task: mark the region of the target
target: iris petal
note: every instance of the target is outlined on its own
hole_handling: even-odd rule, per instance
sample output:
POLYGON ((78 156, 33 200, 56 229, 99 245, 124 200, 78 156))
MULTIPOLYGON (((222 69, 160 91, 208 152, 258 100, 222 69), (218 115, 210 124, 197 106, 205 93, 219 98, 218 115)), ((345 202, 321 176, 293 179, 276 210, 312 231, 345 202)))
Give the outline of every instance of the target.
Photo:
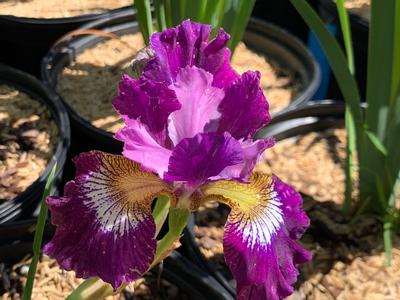
POLYGON ((270 117, 268 111, 268 103, 266 100, 260 87, 260 72, 246 72, 230 86, 226 90, 224 98, 219 106, 219 110, 222 115, 220 122, 219 132, 229 131, 236 139, 251 137, 264 125, 270 121, 270 117))
POLYGON ((211 176, 220 179, 219 175, 226 167, 243 162, 243 151, 238 141, 233 138, 227 133, 223 135, 215 133, 201 133, 191 138, 183 139, 173 150, 169 163, 168 171, 164 179, 171 181, 186 182, 188 186, 194 188, 208 180, 211 176))
POLYGON ((233 178, 237 179, 241 181, 246 181, 250 175, 253 169, 256 164, 262 157, 262 153, 268 148, 272 147, 274 144, 273 138, 269 138, 255 141, 247 140, 241 142, 241 146, 243 150, 243 161, 239 164, 232 166, 226 167, 220 174, 220 178, 233 178))
POLYGON ((204 132, 206 125, 219 117, 218 106, 224 96, 223 90, 211 86, 213 78, 211 74, 203 70, 196 67, 186 67, 180 70, 177 76, 175 84, 169 87, 174 90, 181 105, 181 109, 176 111, 171 114, 171 121, 169 124, 169 134, 174 144, 178 144, 181 139, 194 137, 197 133, 204 132))
POLYGON ((207 199, 216 199, 229 205, 232 209, 225 226, 224 243, 224 249, 225 259, 237 282, 237 299, 245 299, 260 300, 265 299, 276 300, 284 298, 293 292, 293 285, 297 278, 298 272, 294 264, 307 262, 311 259, 310 254, 295 243, 294 239, 299 238, 309 225, 309 220, 301 208, 302 200, 299 194, 289 186, 282 182, 278 178, 256 173, 251 177, 249 185, 230 181, 219 181, 210 183, 202 187, 202 191, 207 199))
POLYGON ((156 82, 134 80, 127 75, 124 75, 119 85, 119 95, 114 99, 113 104, 115 108, 120 114, 124 120, 133 119, 138 120, 147 127, 150 134, 160 143, 165 143, 165 130, 167 126, 168 117, 172 111, 180 109, 180 104, 176 98, 175 93, 166 86, 156 82))
POLYGON ((144 76, 149 79, 170 84, 174 81, 180 69, 189 66, 195 65, 199 58, 201 51, 205 46, 211 31, 211 26, 193 22, 186 20, 176 27, 165 30, 159 33, 155 33, 151 36, 150 43, 156 57, 145 67, 144 76))
POLYGON ((79 155, 75 160, 77 168, 76 178, 65 185, 65 192, 63 197, 48 197, 47 203, 52 214, 52 221, 57 227, 54 238, 44 248, 44 252, 55 258, 62 267, 67 270, 74 270, 78 277, 86 278, 96 275, 116 288, 125 282, 129 283, 136 279, 146 272, 155 255, 156 243, 154 236, 156 230, 150 207, 153 198, 160 193, 172 195, 167 185, 154 174, 142 171, 139 164, 119 156, 94 151, 79 155))
POLYGON ((216 37, 212 40, 209 43, 205 48, 200 58, 198 66, 204 69, 214 75, 213 86, 224 89, 228 87, 233 81, 239 77, 239 75, 233 69, 230 64, 230 51, 227 46, 230 36, 221 28, 216 37))
POLYGON ((165 30, 162 32, 153 34, 150 43, 155 56, 146 66, 143 74, 145 78, 156 81, 171 84, 175 81, 180 69, 189 66, 196 66, 205 70, 214 76, 213 86, 220 88, 225 88, 234 80, 238 77, 237 73, 231 67, 229 61, 230 53, 226 46, 230 36, 221 29, 214 40, 208 41, 209 36, 211 32, 211 26, 198 23, 186 20, 176 27, 165 30))
POLYGON ((123 155, 130 159, 138 162, 147 170, 158 173, 161 178, 167 170, 169 161, 172 151, 160 145, 150 134, 145 126, 140 122, 136 120, 126 120, 125 122, 126 126, 115 134, 115 138, 123 142, 124 146, 123 155))

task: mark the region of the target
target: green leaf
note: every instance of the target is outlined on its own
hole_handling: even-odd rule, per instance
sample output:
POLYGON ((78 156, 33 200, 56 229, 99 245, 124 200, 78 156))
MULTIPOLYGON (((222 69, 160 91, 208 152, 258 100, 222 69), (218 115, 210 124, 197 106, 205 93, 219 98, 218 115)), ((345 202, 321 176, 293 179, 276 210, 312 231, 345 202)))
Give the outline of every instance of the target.
POLYGON ((351 208, 352 197, 353 183, 354 164, 353 157, 355 153, 356 149, 356 135, 355 128, 354 119, 351 113, 351 111, 348 105, 346 105, 345 118, 345 123, 347 135, 346 140, 346 155, 345 176, 346 174, 345 183, 345 200, 343 206, 343 211, 347 216, 350 212, 351 208))
POLYGON ((171 13, 172 25, 175 26, 179 24, 182 20, 180 18, 180 1, 182 0, 169 0, 171 9, 171 13))
POLYGON ((170 205, 171 204, 170 199, 166 196, 161 195, 156 199, 156 203, 152 213, 156 226, 156 236, 157 236, 161 229, 165 221, 169 211, 170 205))
POLYGON ((175 26, 173 24, 172 12, 172 9, 171 4, 172 6, 171 0, 165 0, 165 15, 167 29, 168 28, 175 26))
POLYGON ((171 208, 169 214, 169 224, 170 232, 173 232, 177 234, 181 234, 183 230, 187 223, 190 213, 188 209, 182 208, 171 208))
POLYGON ((366 122, 370 130, 383 142, 386 137, 387 126, 389 119, 389 110, 390 104, 394 99, 398 86, 400 74, 400 29, 398 28, 400 25, 400 1, 396 0, 390 0, 380 1, 373 0, 371 3, 371 17, 369 29, 368 63, 367 84, 367 98, 368 108, 366 112, 366 122))
POLYGON ((166 15, 166 1, 162 0, 154 0, 154 6, 157 23, 158 31, 162 31, 166 29, 167 28, 166 15))
POLYGON ((82 282, 65 300, 96 300, 103 299, 108 296, 111 296, 114 292, 114 291, 111 285, 102 281, 99 277, 91 277, 82 282))
POLYGON ((399 86, 398 95, 395 99, 391 105, 390 112, 390 121, 388 127, 387 139, 387 143, 386 143, 389 155, 387 159, 388 167, 391 179, 394 181, 398 175, 400 170, 400 155, 398 155, 399 150, 400 146, 400 84, 399 86))
POLYGON ((219 10, 221 6, 224 7, 221 3, 223 4, 224 0, 217 1, 213 0, 208 0, 205 2, 207 2, 202 14, 199 18, 200 19, 202 23, 211 25, 215 28, 217 25, 217 15, 219 15, 219 10))
MULTIPOLYGON (((216 2, 218 2, 218 5, 216 9, 215 22, 216 22, 212 32, 212 36, 215 36, 221 27, 223 27, 223 22, 225 17, 226 19, 225 13, 226 15, 226 11, 228 11, 232 4, 232 1, 235 1, 233 0, 221 0, 216 2)), ((226 28, 225 26, 224 29, 228 32, 229 32, 226 28)))
POLYGON ((135 0, 134 2, 134 6, 137 10, 137 16, 140 29, 141 32, 144 40, 147 46, 149 43, 149 38, 153 32, 153 23, 152 19, 151 12, 150 0, 135 0))
POLYGON ((201 18, 205 9, 206 4, 207 0, 191 0, 186 3, 185 19, 190 19, 197 22, 202 22, 201 18))
POLYGON ((190 213, 188 209, 184 208, 170 208, 169 215, 169 223, 168 221, 169 228, 168 232, 158 243, 155 257, 150 269, 164 258, 166 254, 173 250, 174 243, 179 239, 181 235, 183 230, 187 224, 189 217, 190 213))
POLYGON ((32 261, 29 268, 27 280, 23 294, 22 300, 30 300, 33 287, 34 279, 38 262, 40 257, 41 249, 43 234, 46 222, 47 214, 48 209, 46 204, 45 200, 50 193, 52 187, 55 174, 57 166, 57 162, 55 162, 53 167, 46 182, 43 194, 42 195, 40 210, 37 222, 33 245, 33 256, 32 261))
POLYGON ((365 130, 367 136, 371 142, 379 152, 385 156, 389 155, 388 154, 386 147, 384 145, 379 139, 373 132, 369 130, 365 130))
POLYGON ((354 75, 355 71, 353 49, 351 34, 351 29, 349 23, 349 17, 346 9, 344 5, 344 0, 336 0, 336 4, 338 12, 341 27, 343 35, 346 52, 347 60, 349 69, 351 74, 354 75))
POLYGON ((385 260, 385 264, 386 266, 390 266, 391 265, 392 255, 392 246, 391 233, 392 225, 390 221, 385 221, 384 225, 384 229, 383 236, 384 240, 385 260))
POLYGON ((400 169, 396 179, 394 181, 393 187, 389 197, 388 206, 391 208, 395 208, 396 206, 397 197, 400 195, 400 169))
POLYGON ((230 48, 232 53, 233 53, 237 45, 242 38, 249 20, 252 11, 256 0, 233 0, 229 1, 229 5, 225 9, 225 11, 222 26, 231 36, 228 46, 230 48))
MULTIPOLYGON (((363 121, 360 105, 360 98, 356 82, 349 70, 346 59, 338 43, 335 39, 329 32, 321 19, 317 14, 305 0, 290 0, 292 4, 296 9, 310 28, 316 35, 318 38, 337 81, 347 103, 351 110, 356 128, 358 138, 361 134, 363 121)), ((362 140, 358 139, 360 143, 362 140)))

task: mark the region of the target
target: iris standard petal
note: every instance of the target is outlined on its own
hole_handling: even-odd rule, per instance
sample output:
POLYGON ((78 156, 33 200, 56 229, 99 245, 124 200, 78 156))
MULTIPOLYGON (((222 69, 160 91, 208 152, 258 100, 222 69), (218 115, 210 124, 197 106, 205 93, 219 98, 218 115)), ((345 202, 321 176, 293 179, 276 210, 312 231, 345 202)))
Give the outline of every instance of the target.
POLYGON ((146 67, 144 72, 144 76, 149 79, 161 82, 162 81, 171 84, 175 79, 180 69, 186 66, 194 66, 199 59, 200 52, 205 46, 211 31, 211 26, 193 22, 189 20, 186 20, 176 27, 165 30, 163 32, 155 33, 151 36, 150 43, 155 56, 146 67))
POLYGON ((126 126, 118 131, 115 135, 115 139, 122 141, 124 144, 123 155, 129 159, 139 163, 147 170, 157 173, 161 178, 167 170, 170 157, 173 151, 160 145, 150 134, 142 123, 136 120, 126 120, 125 122, 126 126))
POLYGON ((211 86, 213 78, 211 74, 194 66, 182 68, 177 76, 176 81, 170 88, 175 91, 177 97, 181 105, 181 109, 173 112, 170 116, 171 120, 168 127, 170 136, 174 144, 178 144, 182 139, 194 137, 197 133, 204 132, 207 124, 219 118, 218 106, 223 98, 224 94, 223 90, 211 86))
POLYGON ((169 181, 185 182, 189 186, 194 188, 205 182, 211 177, 221 178, 217 176, 227 167, 243 162, 243 151, 238 141, 233 138, 228 134, 223 135, 215 133, 200 133, 191 138, 183 139, 174 149, 170 158, 168 170, 164 178, 169 181))
POLYGON ((180 69, 189 66, 196 66, 205 70, 214 75, 213 86, 220 88, 225 88, 231 84, 235 79, 239 77, 230 65, 230 52, 227 46, 229 36, 222 28, 213 40, 208 41, 211 30, 210 26, 186 20, 176 27, 165 30, 159 33, 154 33, 151 38, 150 44, 154 52, 155 57, 149 61, 144 70, 144 77, 156 81, 171 84, 175 81, 177 75, 180 69))
POLYGON ((159 135, 162 131, 166 129, 168 117, 171 112, 180 109, 180 105, 176 97, 175 93, 166 86, 157 82, 143 81, 133 79, 127 75, 123 75, 119 85, 119 95, 114 99, 113 104, 115 108, 124 120, 131 119, 138 119, 142 124, 146 125, 150 133, 155 136, 159 135))
POLYGON ((214 74, 213 86, 226 90, 234 81, 240 77, 238 73, 231 67, 230 60, 230 53, 229 49, 226 49, 224 56, 224 60, 221 66, 214 74))
POLYGON ((257 173, 251 177, 249 185, 230 181, 222 181, 212 182, 202 187, 201 190, 207 199, 216 199, 229 205, 232 209, 225 226, 224 241, 224 249, 225 259, 237 282, 237 299, 263 300, 265 299, 274 300, 282 299, 293 292, 293 285, 297 278, 298 272, 294 264, 308 262, 311 258, 310 254, 295 243, 294 239, 299 238, 309 225, 309 220, 302 209, 302 200, 300 196, 294 189, 280 181, 278 178, 257 173))
POLYGON ((154 236, 156 231, 155 224, 151 214, 151 203, 153 198, 161 193, 171 194, 167 185, 155 175, 141 170, 140 165, 121 156, 94 151, 81 154, 75 159, 77 170, 75 179, 66 185, 63 197, 48 197, 47 203, 52 214, 52 221, 57 227, 54 238, 44 248, 45 253, 55 258, 62 267, 67 270, 74 270, 78 277, 88 278, 96 275, 116 288, 125 282, 129 283, 141 276, 149 267, 154 257, 156 248, 156 241, 154 236))
POLYGON ((254 135, 257 130, 270 121, 270 117, 268 111, 268 103, 266 100, 260 87, 260 72, 246 72, 229 87, 226 89, 225 96, 220 105, 219 110, 222 114, 219 126, 219 132, 229 131, 231 135, 237 139, 250 137, 254 135))

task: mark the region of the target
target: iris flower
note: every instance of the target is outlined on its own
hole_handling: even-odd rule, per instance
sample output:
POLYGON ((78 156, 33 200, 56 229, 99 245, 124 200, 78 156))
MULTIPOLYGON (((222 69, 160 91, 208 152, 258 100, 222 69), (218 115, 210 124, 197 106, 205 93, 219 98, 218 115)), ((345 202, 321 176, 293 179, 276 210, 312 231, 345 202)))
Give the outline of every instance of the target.
POLYGON ((75 271, 78 277, 98 276, 116 289, 123 284, 130 283, 146 272, 152 264, 157 249, 156 228, 151 208, 153 200, 160 195, 169 196, 172 206, 194 211, 207 201, 217 201, 227 204, 231 209, 225 228, 223 243, 226 263, 237 281, 237 299, 281 299, 291 293, 298 274, 295 264, 310 261, 310 254, 295 242, 309 225, 309 220, 302 209, 302 199, 296 191, 273 175, 251 172, 265 150, 273 145, 273 139, 253 140, 255 132, 269 122, 268 104, 259 83, 260 73, 248 71, 239 76, 230 65, 227 44, 230 36, 221 29, 214 39, 208 41, 212 27, 187 20, 178 26, 152 35, 150 42, 150 57, 141 62, 143 70, 137 79, 124 75, 119 86, 119 94, 112 103, 126 124, 114 137, 124 143, 123 155, 115 155, 97 151, 83 153, 74 159, 76 166, 76 178, 67 183, 62 197, 48 197, 47 202, 52 214, 52 221, 57 227, 54 238, 45 247, 44 252, 55 258, 64 269, 75 271))

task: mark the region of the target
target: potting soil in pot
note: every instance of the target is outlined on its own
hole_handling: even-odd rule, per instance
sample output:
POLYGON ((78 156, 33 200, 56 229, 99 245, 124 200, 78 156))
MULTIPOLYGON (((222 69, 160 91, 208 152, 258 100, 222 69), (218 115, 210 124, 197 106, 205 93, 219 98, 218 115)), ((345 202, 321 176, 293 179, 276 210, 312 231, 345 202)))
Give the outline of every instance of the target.
POLYGON ((0 15, 11 15, 20 17, 41 18, 61 18, 70 17, 87 14, 96 14, 126 6, 132 5, 133 1, 131 0, 52 0, 0 0, 0 15))
MULTIPOLYGON (((49 300, 64 300, 84 280, 76 278, 73 271, 67 272, 60 267, 55 260, 43 255, 39 263, 35 277, 32 295, 32 299, 49 300)), ((183 293, 177 286, 162 278, 157 278, 162 270, 158 270, 153 273, 147 274, 133 283, 127 286, 121 294, 107 297, 106 300, 162 300, 166 299, 171 300, 188 300, 191 298, 183 293)), ((22 292, 26 282, 29 264, 32 260, 28 258, 10 267, 8 266, 0 273, 0 300, 17 299, 21 299, 22 292)))
POLYGON ((28 187, 42 174, 53 155, 55 150, 58 134, 56 125, 52 118, 50 111, 41 103, 23 92, 19 91, 12 87, 4 84, 0 84, 0 202, 14 199, 20 193, 24 191, 28 187))
MULTIPOLYGON (((113 133, 124 125, 110 103, 116 94, 119 80, 137 51, 145 46, 140 33, 134 34, 124 35, 119 39, 112 39, 99 44, 92 48, 87 49, 78 56, 75 64, 64 69, 58 80, 57 90, 66 102, 83 117, 91 122, 94 126, 113 133)), ((281 69, 273 63, 269 63, 265 58, 254 53, 241 43, 236 50, 233 59, 233 67, 240 73, 249 70, 261 70, 261 84, 270 105, 270 111, 277 111, 287 106, 294 97, 299 87, 299 81, 293 74, 281 69)))
MULTIPOLYGON (((364 217, 352 224, 342 215, 340 204, 343 204, 345 149, 346 131, 342 128, 333 128, 319 133, 313 132, 302 136, 281 141, 265 152, 266 162, 257 166, 258 172, 273 172, 282 179, 295 187, 299 191, 309 195, 304 197, 304 207, 311 220, 311 226, 299 243, 313 253, 313 259, 309 264, 301 265, 299 278, 294 295, 290 296, 290 300, 310 299, 315 300, 357 300, 368 299, 379 300, 400 299, 400 236, 393 234, 393 258, 391 267, 385 269, 384 262, 382 231, 382 224, 372 217, 364 217)), ((211 261, 234 287, 235 284, 223 258, 223 226, 230 208, 217 204, 209 204, 196 215, 195 237, 203 255, 211 261)))

